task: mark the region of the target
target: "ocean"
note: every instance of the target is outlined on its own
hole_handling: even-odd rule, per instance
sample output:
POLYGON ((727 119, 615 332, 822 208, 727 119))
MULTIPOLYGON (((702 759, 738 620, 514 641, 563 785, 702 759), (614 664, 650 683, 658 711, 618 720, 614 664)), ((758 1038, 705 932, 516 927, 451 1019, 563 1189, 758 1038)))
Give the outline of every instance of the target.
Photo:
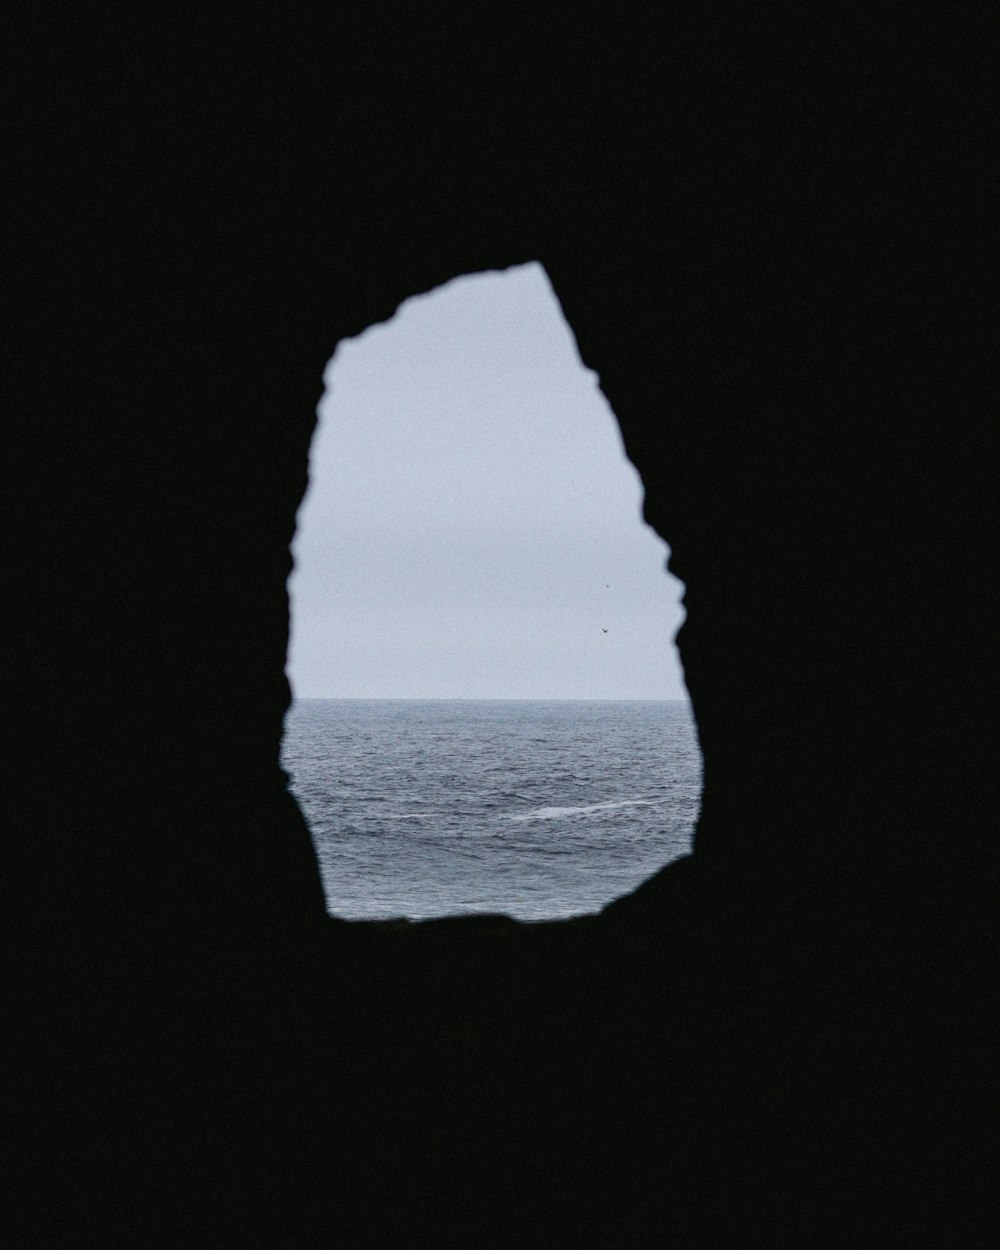
POLYGON ((472 912, 502 912, 519 919, 549 919, 594 912, 637 886, 667 862, 689 852, 701 791, 701 759, 690 709, 686 701, 296 700, 286 718, 282 762, 312 833, 330 913, 348 919, 420 918, 472 912))

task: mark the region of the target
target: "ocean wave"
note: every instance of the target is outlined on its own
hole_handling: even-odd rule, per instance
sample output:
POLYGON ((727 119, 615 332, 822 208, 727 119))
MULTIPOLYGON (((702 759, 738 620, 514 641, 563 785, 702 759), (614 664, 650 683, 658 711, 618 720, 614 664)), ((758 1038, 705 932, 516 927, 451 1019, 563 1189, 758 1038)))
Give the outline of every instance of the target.
POLYGON ((612 801, 580 806, 549 806, 536 809, 530 812, 513 815, 508 815, 504 818, 515 823, 534 821, 560 819, 568 817, 589 815, 593 813, 621 808, 640 806, 655 806, 667 803, 670 799, 637 799, 612 801))

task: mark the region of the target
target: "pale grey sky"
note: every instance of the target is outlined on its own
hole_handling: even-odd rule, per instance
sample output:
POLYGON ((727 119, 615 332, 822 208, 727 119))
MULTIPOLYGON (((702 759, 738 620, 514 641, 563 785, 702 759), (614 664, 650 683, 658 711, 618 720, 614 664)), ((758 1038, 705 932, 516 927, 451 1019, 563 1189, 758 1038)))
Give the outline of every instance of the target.
POLYGON ((296 697, 471 698, 687 698, 672 638, 682 618, 682 584, 664 570, 667 547, 641 519, 641 486, 594 373, 584 368, 544 270, 534 264, 464 277, 404 303, 394 318, 340 344, 325 373, 326 388, 310 456, 310 487, 299 512, 290 590, 293 614, 288 673, 296 697))

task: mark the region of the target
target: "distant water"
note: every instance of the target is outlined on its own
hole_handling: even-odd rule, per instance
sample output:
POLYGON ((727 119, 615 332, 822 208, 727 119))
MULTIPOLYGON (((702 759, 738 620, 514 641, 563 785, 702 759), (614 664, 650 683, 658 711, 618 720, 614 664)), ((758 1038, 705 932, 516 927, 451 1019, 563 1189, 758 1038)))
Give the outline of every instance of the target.
POLYGON ((422 917, 480 911, 503 912, 520 919, 554 918, 594 911, 631 890, 669 861, 689 851, 701 790, 701 759, 687 702, 615 702, 298 700, 287 716, 282 761, 313 834, 330 913, 346 918, 422 917))

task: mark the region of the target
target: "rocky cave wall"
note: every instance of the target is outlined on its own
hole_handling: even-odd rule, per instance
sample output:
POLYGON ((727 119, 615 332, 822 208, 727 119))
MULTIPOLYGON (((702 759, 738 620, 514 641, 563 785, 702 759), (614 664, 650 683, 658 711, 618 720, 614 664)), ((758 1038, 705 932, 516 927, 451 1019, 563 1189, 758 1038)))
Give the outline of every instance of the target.
MULTIPOLYGON (((773 1173, 750 1164, 781 1065, 797 1071, 804 1108, 813 1007, 787 1017, 776 1053, 761 1013, 821 982, 845 1015, 894 1037, 894 1007, 876 1008, 878 975, 906 983, 913 969, 964 1004, 975 999, 992 938, 997 864, 989 812, 994 630, 989 607, 994 435, 979 199, 985 76, 973 31, 823 27, 765 31, 721 13, 595 18, 563 30, 509 28, 500 9, 482 26, 426 33, 403 21, 174 25, 152 33, 97 23, 85 48, 46 28, 23 42, 25 128, 13 167, 29 195, 12 234, 24 264, 13 372, 26 389, 12 452, 33 477, 11 520, 14 646, 5 679, 11 712, 10 969, 26 1003, 16 1040, 25 1065, 14 1102, 28 1164, 59 1178, 69 1225, 90 1204, 111 1221, 247 1209, 280 1225, 281 1176, 306 1142, 369 1199, 381 1168, 391 1211, 435 1187, 475 1225, 509 1210, 478 1171, 458 1181, 408 1160, 401 1123, 461 1170, 445 1127, 462 1126, 470 1159, 490 1154, 458 1109, 474 1087, 498 1136, 505 1185, 529 1185, 514 1163, 525 1140, 503 1109, 540 1101, 577 1144, 549 1194, 548 1219, 566 1219, 616 1151, 608 1211, 691 1230, 720 1219, 726 1187, 753 1174, 758 1216, 779 1191, 775 1176, 811 1142, 817 1212, 843 1179, 810 1130, 775 1129, 773 1173), (538 259, 545 265, 588 366, 597 371, 646 488, 646 516, 668 542, 688 595, 680 648, 705 756, 704 794, 694 856, 610 909, 605 924, 500 940, 475 925, 404 951, 327 921, 307 833, 277 766, 286 685, 288 551, 325 364, 337 342, 454 275, 538 259), (432 1040, 485 967, 512 998, 503 1036, 539 1084, 524 1092, 493 1049, 491 1092, 447 1070, 432 1040), (714 1032, 728 1010, 741 1019, 760 1102, 736 1112, 712 1099, 740 1067, 714 1032), (428 1043, 427 1082, 446 1109, 421 1122, 390 1042, 403 1028, 428 1043), (559 1051, 596 1100, 597 1145, 543 1079, 559 1051), (585 1045, 544 1013, 545 985, 591 1040, 585 1045), (657 1215, 667 1163, 681 1167, 685 1197, 657 1215), (117 1206, 100 1203, 125 1157, 140 1158, 117 1206), (622 1002, 651 1040, 641 1061, 626 1041, 622 1002), (618 1103, 594 1073, 609 1053, 625 1082, 618 1103), (331 1060, 368 1074, 316 1093, 331 1060), (698 1029, 667 1039, 662 1022, 686 1011, 698 1029), (155 1178, 191 1199, 157 1204, 155 1178), (672 1062, 698 1096, 660 1078, 672 1062), (746 1148, 708 1145, 724 1129, 746 1148), (112 1164, 93 1164, 95 1132, 112 1164), (376 1123, 396 1146, 364 1138, 376 1123)), ((330 1206, 350 1228, 375 1217, 327 1175, 322 1198, 289 1184, 307 1226, 330 1206)), ((895 1199, 934 1166, 935 1139, 903 1168, 895 1199)), ((928 1026, 906 1080, 935 1067, 941 1033, 928 1026)), ((838 1055, 820 1076, 869 1071, 871 1054, 838 1055)), ((897 1091, 883 1139, 899 1144, 905 1095, 897 1091)), ((852 1129, 877 1117, 863 1081, 852 1129)), ((875 1181, 858 1211, 888 1210, 875 1181)), ((497 1029, 488 1003, 467 1030, 497 1029)), ((952 1107, 947 1064, 934 1097, 952 1107)), ((925 1020, 934 993, 907 1008, 925 1020)))

